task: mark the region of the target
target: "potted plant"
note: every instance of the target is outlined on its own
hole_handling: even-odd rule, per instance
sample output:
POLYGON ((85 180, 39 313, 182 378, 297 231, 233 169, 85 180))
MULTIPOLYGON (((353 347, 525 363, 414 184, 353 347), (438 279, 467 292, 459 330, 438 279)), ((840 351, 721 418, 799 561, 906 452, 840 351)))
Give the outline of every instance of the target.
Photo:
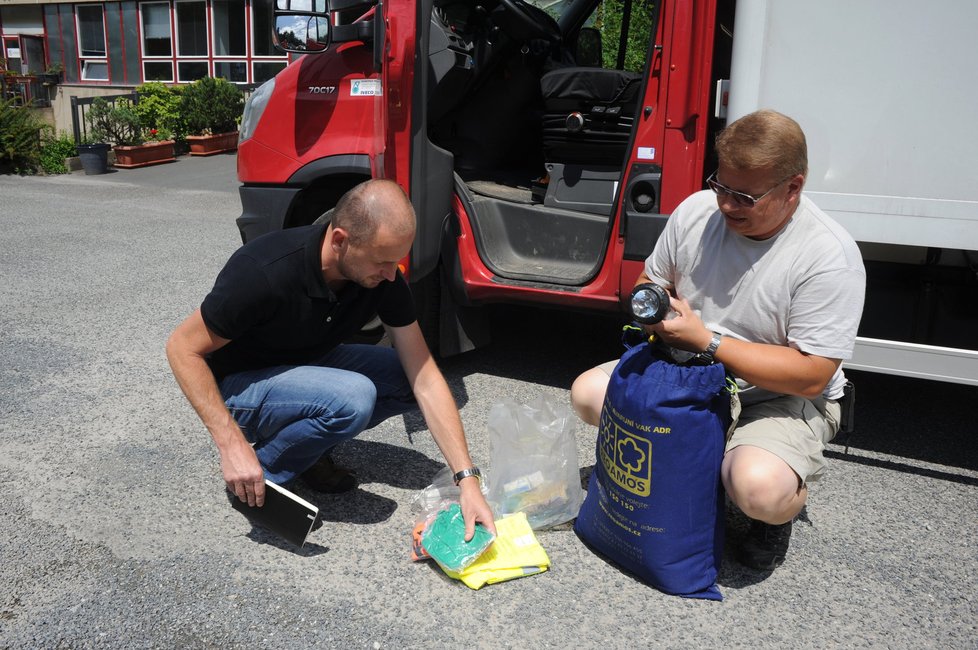
POLYGON ((186 133, 186 128, 181 113, 181 101, 180 88, 166 85, 160 82, 147 82, 137 88, 138 101, 133 108, 142 126, 147 129, 167 132, 175 139, 182 139, 186 133))
POLYGON ((39 74, 38 77, 43 86, 51 86, 59 84, 63 80, 64 66, 58 62, 49 66, 44 73, 39 74))
POLYGON ((144 127, 136 111, 133 102, 124 98, 117 99, 112 105, 102 98, 96 98, 86 116, 91 126, 92 137, 98 141, 115 143, 113 149, 116 155, 115 167, 132 168, 174 161, 174 142, 170 137, 170 131, 144 127))
POLYGON ((205 77, 190 84, 183 89, 181 97, 181 106, 191 155, 208 155, 237 149, 237 128, 243 109, 244 101, 243 94, 238 87, 222 78, 205 77))

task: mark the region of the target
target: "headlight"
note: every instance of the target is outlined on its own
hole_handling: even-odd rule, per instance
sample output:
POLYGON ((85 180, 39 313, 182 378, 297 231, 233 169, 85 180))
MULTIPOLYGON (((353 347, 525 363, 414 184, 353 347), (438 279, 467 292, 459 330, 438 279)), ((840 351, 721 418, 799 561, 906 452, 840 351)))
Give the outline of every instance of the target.
POLYGON ((273 77, 257 88, 246 101, 239 131, 239 143, 247 140, 252 136, 273 93, 275 85, 275 78, 273 77))

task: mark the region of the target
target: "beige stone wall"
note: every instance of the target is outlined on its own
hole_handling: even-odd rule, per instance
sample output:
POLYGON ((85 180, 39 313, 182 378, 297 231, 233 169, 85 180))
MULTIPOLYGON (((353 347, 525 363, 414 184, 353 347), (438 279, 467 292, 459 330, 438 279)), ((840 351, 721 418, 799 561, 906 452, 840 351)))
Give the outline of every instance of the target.
POLYGON ((64 131, 71 134, 73 127, 71 111, 71 96, 82 98, 124 94, 132 90, 132 86, 99 86, 76 84, 59 84, 56 92, 51 98, 54 126, 58 132, 64 131))
POLYGON ((55 122, 53 108, 49 107, 42 108, 32 108, 28 109, 43 123, 57 128, 55 122))

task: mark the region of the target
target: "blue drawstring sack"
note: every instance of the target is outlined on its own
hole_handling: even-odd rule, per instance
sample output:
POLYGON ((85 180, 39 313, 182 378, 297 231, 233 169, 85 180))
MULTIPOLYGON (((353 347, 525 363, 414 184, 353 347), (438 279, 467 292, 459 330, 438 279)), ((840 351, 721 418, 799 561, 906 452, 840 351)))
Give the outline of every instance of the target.
POLYGON ((590 548, 665 593, 716 600, 723 598, 715 582, 723 548, 724 505, 720 472, 732 404, 723 365, 679 365, 647 342, 626 352, 611 375, 600 420, 596 448, 596 460, 585 499, 575 523, 575 531, 590 548))

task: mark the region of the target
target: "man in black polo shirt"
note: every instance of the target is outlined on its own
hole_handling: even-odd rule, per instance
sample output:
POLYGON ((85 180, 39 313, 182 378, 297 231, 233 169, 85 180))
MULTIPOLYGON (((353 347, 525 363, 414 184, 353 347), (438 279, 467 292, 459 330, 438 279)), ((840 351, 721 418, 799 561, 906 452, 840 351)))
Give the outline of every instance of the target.
POLYGON ((340 199, 329 223, 279 231, 249 242, 232 255, 200 307, 175 329, 167 344, 167 356, 178 383, 211 434, 219 451, 225 484, 241 500, 260 507, 264 500, 264 478, 283 485, 300 476, 314 488, 333 490, 335 473, 327 454, 333 446, 390 417, 420 407, 437 444, 457 477, 468 540, 477 520, 494 532, 493 517, 479 487, 479 472, 472 464, 456 404, 424 341, 414 313, 410 291, 397 265, 410 251, 415 231, 415 213, 406 195, 394 181, 374 180, 357 185, 340 199), (393 348, 342 343, 366 324, 377 313, 392 341, 393 348))

